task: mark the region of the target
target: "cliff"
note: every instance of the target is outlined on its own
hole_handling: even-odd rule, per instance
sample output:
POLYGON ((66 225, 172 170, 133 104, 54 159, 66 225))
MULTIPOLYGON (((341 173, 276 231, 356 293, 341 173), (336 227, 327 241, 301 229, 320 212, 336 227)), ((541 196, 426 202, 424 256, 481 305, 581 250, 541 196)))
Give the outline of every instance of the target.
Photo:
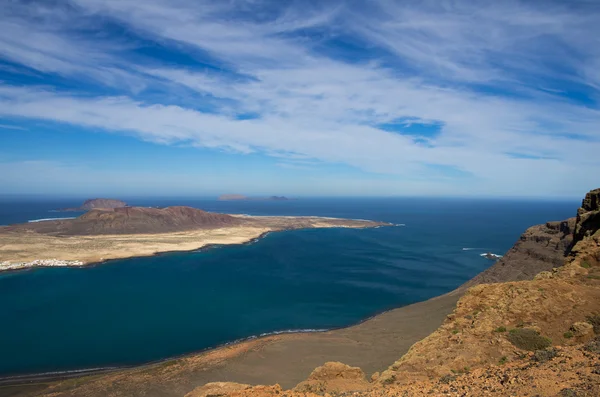
MULTIPOLYGON (((461 288, 472 285, 460 299, 454 310, 434 333, 413 345, 407 353, 380 374, 375 372, 369 380, 361 370, 338 363, 326 363, 292 390, 284 392, 279 386, 255 386, 227 384, 224 396, 275 396, 283 393, 288 396, 340 395, 371 396, 393 395, 398 396, 488 396, 529 395, 571 397, 600 396, 600 223, 600 189, 588 192, 576 217, 562 222, 552 222, 528 229, 503 259, 461 288)), ((192 397, 219 394, 213 383, 193 390, 187 397, 192 397)))
POLYGON ((547 271, 563 265, 565 256, 572 244, 576 218, 570 218, 563 221, 554 221, 528 228, 510 250, 492 266, 461 286, 462 290, 483 283, 492 283, 512 281, 529 280, 542 271, 547 271))

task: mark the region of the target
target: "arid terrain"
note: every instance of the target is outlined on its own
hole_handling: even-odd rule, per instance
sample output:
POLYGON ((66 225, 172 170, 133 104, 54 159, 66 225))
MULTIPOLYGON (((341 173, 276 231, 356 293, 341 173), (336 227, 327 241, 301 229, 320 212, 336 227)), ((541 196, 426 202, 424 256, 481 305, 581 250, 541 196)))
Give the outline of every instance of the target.
POLYGON ((56 259, 70 261, 81 261, 83 265, 113 259, 152 255, 162 252, 195 250, 212 244, 237 244, 249 242, 269 232, 295 229, 341 227, 358 228, 383 226, 388 224, 381 222, 314 217, 285 217, 232 215, 211 213, 188 207, 170 207, 163 209, 135 207, 124 207, 107 209, 94 209, 75 219, 71 219, 30 223, 0 227, 0 262, 11 263, 24 263, 42 259, 56 259))
POLYGON ((0 396, 184 396, 189 397, 222 396, 431 396, 529 396, 592 397, 600 394, 600 188, 587 194, 575 220, 528 228, 511 252, 484 274, 494 276, 496 283, 482 283, 483 276, 449 294, 382 314, 353 327, 316 334, 296 334, 269 336, 181 358, 131 369, 53 382, 41 379, 24 382, 5 382, 0 388, 0 396), (527 256, 534 257, 540 261, 528 262, 527 256))

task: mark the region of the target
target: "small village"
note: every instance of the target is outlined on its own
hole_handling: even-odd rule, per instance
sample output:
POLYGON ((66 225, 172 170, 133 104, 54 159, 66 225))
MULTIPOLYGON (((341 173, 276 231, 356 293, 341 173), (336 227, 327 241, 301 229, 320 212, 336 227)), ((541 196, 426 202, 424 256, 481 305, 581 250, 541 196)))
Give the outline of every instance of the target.
POLYGON ((47 259, 41 259, 28 262, 16 262, 6 261, 0 262, 0 271, 17 270, 34 267, 56 267, 79 266, 83 266, 84 262, 76 260, 69 260, 47 259))

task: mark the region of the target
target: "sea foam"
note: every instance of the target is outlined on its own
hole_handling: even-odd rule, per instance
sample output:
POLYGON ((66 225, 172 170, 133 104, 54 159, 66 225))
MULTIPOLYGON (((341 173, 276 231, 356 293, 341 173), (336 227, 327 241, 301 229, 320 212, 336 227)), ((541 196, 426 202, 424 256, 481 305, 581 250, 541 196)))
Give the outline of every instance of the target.
POLYGON ((29 219, 28 223, 33 223, 46 221, 63 220, 70 219, 74 219, 77 217, 61 217, 59 218, 46 218, 30 220, 29 219))

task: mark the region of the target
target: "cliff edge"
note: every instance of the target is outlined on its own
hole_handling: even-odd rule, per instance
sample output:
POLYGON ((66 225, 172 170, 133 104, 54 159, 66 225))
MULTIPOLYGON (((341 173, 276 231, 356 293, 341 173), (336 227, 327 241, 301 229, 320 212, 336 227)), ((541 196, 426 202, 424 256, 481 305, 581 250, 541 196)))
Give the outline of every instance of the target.
MULTIPOLYGON (((255 386, 227 384, 226 396, 314 396, 340 395, 367 396, 492 396, 525 395, 569 397, 600 396, 600 188, 587 193, 576 217, 562 222, 552 222, 528 229, 503 259, 462 287, 472 285, 460 299, 454 310, 434 333, 413 345, 407 353, 380 374, 376 373, 369 378, 359 369, 339 363, 327 363, 313 372, 308 379, 289 392, 278 386, 255 386), (504 278, 514 280, 487 284, 504 278)), ((194 389, 187 397, 204 396, 208 385, 194 389)), ((210 395, 219 395, 212 385, 210 395)))

